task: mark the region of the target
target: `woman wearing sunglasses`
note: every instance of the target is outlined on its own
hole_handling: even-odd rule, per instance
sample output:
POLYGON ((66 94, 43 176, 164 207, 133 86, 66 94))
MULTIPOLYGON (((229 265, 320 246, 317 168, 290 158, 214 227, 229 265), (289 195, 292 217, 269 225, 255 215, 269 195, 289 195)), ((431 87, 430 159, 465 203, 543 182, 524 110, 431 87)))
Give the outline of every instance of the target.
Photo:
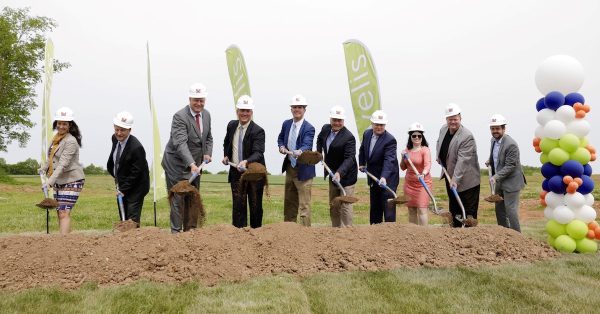
POLYGON ((405 196, 409 199, 407 205, 409 212, 409 222, 415 224, 426 226, 428 223, 428 214, 429 196, 419 181, 419 177, 422 177, 431 190, 432 188, 432 181, 430 173, 431 165, 431 155, 427 141, 424 136, 424 128, 420 123, 416 122, 410 125, 408 132, 409 136, 406 149, 402 153, 403 156, 407 154, 419 173, 415 173, 407 160, 403 157, 400 164, 401 169, 406 171, 404 186, 404 190, 405 196))

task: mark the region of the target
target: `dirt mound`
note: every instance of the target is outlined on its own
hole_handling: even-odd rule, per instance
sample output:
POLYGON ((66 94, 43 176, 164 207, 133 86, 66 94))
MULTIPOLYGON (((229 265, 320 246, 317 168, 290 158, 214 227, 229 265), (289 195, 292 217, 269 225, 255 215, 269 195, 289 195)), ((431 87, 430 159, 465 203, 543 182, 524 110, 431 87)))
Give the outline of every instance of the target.
POLYGON ((559 256, 555 251, 542 242, 525 237, 509 229, 490 225, 462 229, 426 227, 398 224, 386 224, 339 229, 326 227, 308 228, 292 223, 277 223, 258 229, 239 229, 226 225, 213 226, 175 235, 156 228, 144 228, 122 233, 98 235, 81 234, 41 236, 13 236, 0 238, 0 289, 23 289, 42 286, 56 285, 67 288, 75 288, 88 281, 103 285, 124 284, 140 279, 146 279, 157 282, 179 282, 195 280, 211 285, 223 280, 236 281, 260 275, 283 273, 303 275, 319 272, 338 272, 350 270, 380 270, 401 267, 439 267, 493 265, 511 262, 530 262, 559 256))

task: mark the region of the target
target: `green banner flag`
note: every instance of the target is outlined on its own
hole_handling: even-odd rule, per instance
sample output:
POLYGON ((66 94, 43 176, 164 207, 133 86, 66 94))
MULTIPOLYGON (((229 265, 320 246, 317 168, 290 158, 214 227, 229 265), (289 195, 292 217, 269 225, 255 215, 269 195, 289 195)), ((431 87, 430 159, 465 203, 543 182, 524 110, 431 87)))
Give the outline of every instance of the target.
POLYGON ((375 111, 381 109, 380 98, 378 83, 375 67, 370 54, 366 46, 358 40, 349 40, 343 43, 349 86, 351 99, 359 137, 361 141, 364 131, 371 125, 370 118, 371 114, 375 111))
POLYGON ((245 95, 251 96, 249 81, 246 67, 244 59, 241 50, 235 45, 230 45, 226 50, 226 55, 228 70, 233 92, 234 100, 234 106, 240 96, 245 95))
POLYGON ((161 164, 162 158, 162 149, 157 116, 152 96, 151 79, 150 54, 149 53, 149 44, 147 41, 147 68, 148 90, 149 104, 152 118, 153 134, 153 159, 150 171, 150 176, 153 188, 154 202, 167 196, 166 181, 164 171, 161 164))
POLYGON ((45 59, 44 68, 45 72, 44 85, 44 93, 43 98, 41 127, 42 131, 41 143, 41 159, 42 163, 46 163, 49 146, 52 141, 53 134, 52 125, 52 119, 50 109, 50 100, 52 83, 54 68, 53 70, 54 46, 52 40, 48 39, 45 46, 45 59))

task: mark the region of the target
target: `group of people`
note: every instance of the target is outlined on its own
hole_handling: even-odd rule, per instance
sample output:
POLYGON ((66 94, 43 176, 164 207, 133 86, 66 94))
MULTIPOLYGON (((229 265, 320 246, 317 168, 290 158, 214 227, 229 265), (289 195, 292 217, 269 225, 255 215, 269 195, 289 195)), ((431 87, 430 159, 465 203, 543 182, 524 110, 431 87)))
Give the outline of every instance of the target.
MULTIPOLYGON (((329 182, 330 219, 333 227, 352 226, 353 210, 351 203, 333 201, 341 195, 353 196, 359 171, 369 173, 370 224, 396 221, 396 205, 388 201, 398 189, 401 169, 406 171, 403 190, 406 197, 410 223, 427 225, 430 197, 425 188, 432 189, 431 164, 432 158, 424 127, 418 121, 408 127, 408 140, 399 157, 397 139, 385 129, 388 121, 386 112, 376 110, 370 118, 371 127, 364 132, 356 160, 356 138, 345 126, 345 109, 335 105, 329 112, 330 123, 323 125, 316 137, 316 151, 322 154, 324 162, 332 172, 324 170, 324 176, 329 182)), ((221 162, 229 167, 228 179, 232 197, 232 224, 237 227, 246 227, 249 221, 252 228, 261 227, 263 214, 262 199, 265 182, 240 180, 249 163, 259 163, 265 166, 265 131, 252 118, 255 107, 251 97, 243 95, 236 102, 236 119, 228 122, 223 146, 224 156, 221 162)), ((446 124, 441 127, 436 146, 436 160, 445 170, 440 177, 445 181, 453 227, 463 226, 462 210, 454 193, 456 191, 464 207, 467 217, 477 218, 481 179, 476 144, 472 133, 462 125, 461 109, 454 103, 445 108, 446 124)), ((169 140, 165 148, 162 161, 168 190, 182 180, 188 180, 195 174, 201 174, 202 165, 212 162, 213 141, 210 112, 204 108, 208 92, 203 84, 195 83, 189 89, 189 103, 173 115, 169 140)), ((297 162, 303 152, 312 151, 316 128, 304 118, 308 104, 303 96, 295 95, 290 103, 291 118, 283 122, 277 141, 279 151, 283 156, 282 170, 285 174, 283 221, 298 222, 305 226, 311 226, 311 187, 316 174, 315 165, 297 162)), ((48 152, 48 163, 41 168, 49 178, 46 184, 54 188, 61 234, 70 231, 70 213, 86 181, 78 158, 81 136, 71 109, 64 107, 58 110, 52 127, 57 131, 48 152)), ((121 219, 131 219, 139 225, 144 198, 149 190, 149 174, 145 150, 137 138, 131 134, 134 119, 129 112, 121 112, 113 118, 114 134, 106 168, 115 180, 116 193, 123 198, 124 215, 121 219)), ((498 224, 520 231, 518 215, 519 193, 525 183, 517 144, 506 132, 506 120, 500 115, 493 115, 490 122, 492 138, 489 158, 485 163, 493 169, 490 183, 495 183, 496 192, 505 199, 495 205, 498 224)), ((174 194, 169 198, 171 233, 177 233, 196 228, 198 223, 187 213, 181 196, 174 194)), ((200 175, 190 183, 196 188, 200 189, 200 175)))

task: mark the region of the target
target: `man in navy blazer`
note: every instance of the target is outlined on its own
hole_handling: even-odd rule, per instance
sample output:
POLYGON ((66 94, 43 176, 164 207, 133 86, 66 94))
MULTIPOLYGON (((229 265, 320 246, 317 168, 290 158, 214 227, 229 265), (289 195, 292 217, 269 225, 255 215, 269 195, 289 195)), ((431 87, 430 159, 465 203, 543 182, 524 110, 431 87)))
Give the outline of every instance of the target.
POLYGON ((297 95, 293 97, 290 107, 293 118, 285 121, 284 120, 278 139, 279 152, 285 155, 281 171, 286 173, 284 197, 284 221, 289 222, 297 222, 298 213, 300 213, 300 223, 305 226, 311 226, 311 210, 310 206, 312 181, 315 176, 315 166, 311 165, 297 164, 296 159, 303 151, 312 150, 313 141, 315 133, 315 129, 309 122, 304 119, 307 103, 305 99, 302 95, 297 95))
POLYGON ((359 170, 366 171, 381 179, 377 182, 367 177, 370 188, 370 223, 375 224, 383 222, 395 222, 396 218, 396 209, 394 204, 386 201, 394 196, 382 186, 386 185, 394 191, 396 191, 399 181, 399 165, 397 157, 397 142, 394 136, 385 130, 386 125, 388 121, 387 116, 383 111, 377 110, 371 115, 372 129, 368 129, 364 132, 363 137, 359 152, 359 170))

